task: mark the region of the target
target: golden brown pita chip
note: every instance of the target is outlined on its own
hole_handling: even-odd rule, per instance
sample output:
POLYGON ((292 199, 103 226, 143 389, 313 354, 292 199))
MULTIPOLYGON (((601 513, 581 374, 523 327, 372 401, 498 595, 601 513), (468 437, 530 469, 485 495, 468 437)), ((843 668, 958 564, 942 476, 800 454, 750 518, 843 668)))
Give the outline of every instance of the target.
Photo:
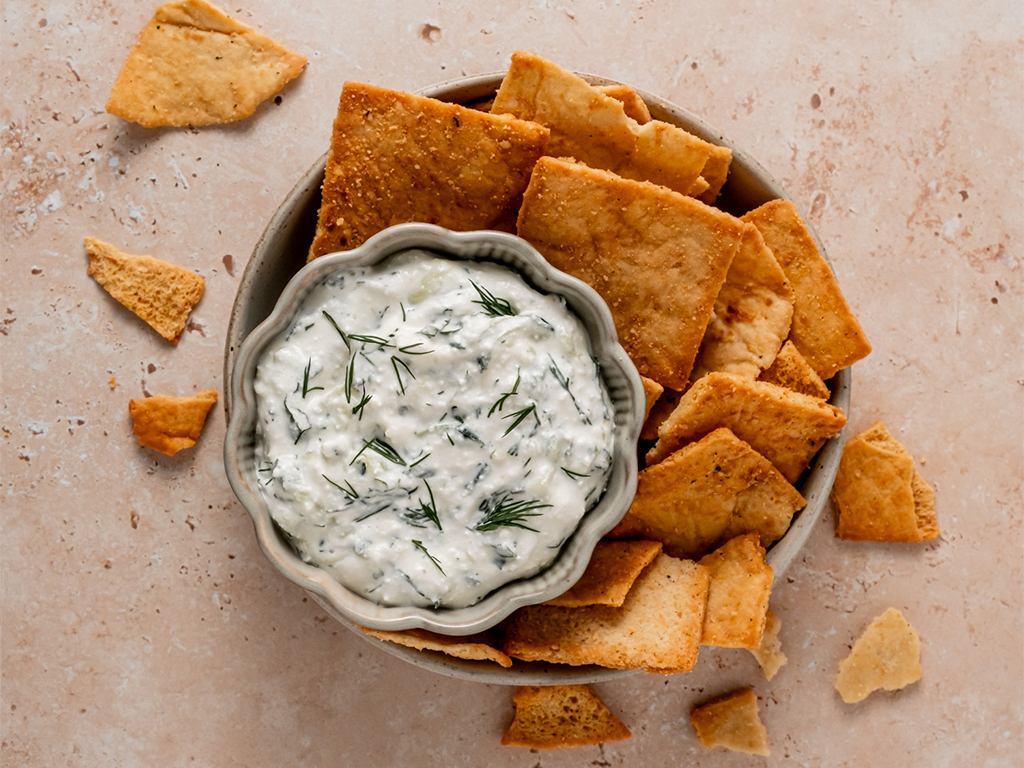
POLYGON ((537 124, 375 86, 346 82, 341 95, 327 163, 317 227, 309 258, 357 247, 374 234, 394 224, 416 221, 436 224, 459 232, 491 228, 517 206, 535 163, 547 146, 548 130, 537 124))
POLYGON ((620 178, 610 173, 546 156, 537 163, 520 208, 517 233, 536 247, 554 266, 590 284, 609 305, 622 344, 642 374, 672 389, 683 389, 714 304, 742 235, 743 226, 737 219, 663 187, 620 178))
POLYGON ((691 722, 702 745, 708 748, 720 746, 733 751, 765 756, 770 754, 767 732, 759 718, 756 695, 752 689, 746 688, 715 699, 692 709, 690 715, 691 722))
POLYGON ((437 651, 455 657, 470 660, 486 660, 493 661, 506 668, 512 666, 512 660, 493 644, 495 640, 485 632, 466 636, 449 636, 431 632, 423 629, 412 629, 397 631, 378 630, 360 626, 361 631, 378 639, 419 650, 437 651))
POLYGON ((87 236, 84 240, 89 259, 88 272, 113 297, 173 344, 177 344, 185 327, 188 315, 203 294, 205 282, 201 276, 187 269, 144 255, 139 256, 126 254, 109 244, 87 236))
POLYGON ((841 410, 820 400, 769 383, 752 380, 726 373, 716 372, 702 377, 683 395, 675 411, 659 428, 659 441, 648 455, 648 464, 658 462, 688 442, 696 440, 719 427, 726 427, 771 462, 789 482, 795 483, 810 460, 826 440, 839 432, 846 423, 846 418, 841 410))
POLYGON ((134 423, 134 433, 142 445, 172 456, 182 449, 192 447, 198 440, 210 409, 217 402, 217 391, 212 389, 203 391, 191 396, 181 397, 158 395, 139 400, 130 400, 129 413, 134 423))
POLYGON ((793 311, 793 294, 780 267, 754 226, 746 225, 740 245, 716 300, 713 313, 704 335, 691 375, 693 381, 712 371, 723 371, 755 379, 761 371, 773 362, 789 332, 793 311))
POLYGON ((936 538, 940 533, 934 506, 934 491, 919 474, 909 453, 890 433, 880 421, 845 444, 832 492, 838 511, 838 518, 835 535, 843 539, 859 541, 914 542, 936 538))
POLYGON ((496 114, 506 113, 525 120, 534 120, 552 129, 548 154, 559 157, 572 157, 594 168, 611 171, 624 178, 649 181, 684 194, 691 190, 707 160, 712 145, 675 126, 659 121, 651 121, 641 125, 627 115, 622 103, 588 84, 581 78, 534 54, 519 51, 513 54, 511 66, 498 91, 491 111, 496 114))
POLYGON ((829 398, 830 394, 829 390, 823 381, 791 342, 787 340, 770 366, 760 373, 759 379, 814 397, 825 400, 829 398))
POLYGON ((591 745, 631 738, 630 731, 607 707, 588 685, 555 685, 538 687, 519 687, 514 694, 515 718, 501 740, 501 745, 530 747, 537 749, 591 745))
POLYGON ((663 549, 661 543, 652 541, 601 541, 596 545, 587 568, 580 580, 567 592, 543 604, 551 606, 576 607, 591 605, 621 606, 637 577, 663 549))
POLYGON ((769 610, 766 617, 766 622, 761 645, 757 648, 749 649, 764 671, 767 680, 771 680, 779 670, 789 661, 781 648, 781 643, 778 636, 781 628, 781 622, 775 614, 769 610))
POLYGON ((662 542, 666 553, 675 557, 699 558, 736 536, 754 532, 766 547, 781 538, 789 526, 793 514, 804 506, 804 498, 767 460, 723 427, 671 455, 664 461, 641 471, 637 491, 627 515, 607 534, 610 539, 648 539, 662 542))
POLYGON ((637 579, 621 607, 597 606, 570 608, 539 605, 524 607, 513 613, 506 629, 505 651, 510 657, 576 665, 595 664, 611 668, 638 669, 665 674, 692 670, 698 653, 708 586, 707 570, 691 561, 679 560, 662 554, 637 579))
POLYGON ((731 150, 726 147, 711 145, 709 156, 701 172, 702 177, 708 185, 708 189, 698 194, 697 198, 711 206, 715 203, 727 179, 731 163, 731 150))
POLYGON ((203 0, 180 0, 159 7, 140 35, 116 80, 106 107, 108 112, 147 127, 206 125, 240 120, 253 114, 258 105, 300 74, 306 63, 305 57, 291 52, 271 39, 233 19, 203 0))
POLYGON ((653 405, 642 428, 640 437, 644 440, 657 440, 659 427, 671 414, 677 405, 682 393, 676 390, 666 388, 653 405))
POLYGON ((920 643, 917 633, 896 608, 890 608, 872 622, 854 645, 848 657, 840 662, 838 674, 835 679, 835 686, 845 703, 860 702, 877 689, 898 690, 920 679, 922 672, 920 661, 920 643))
POLYGON ((599 92, 620 102, 626 115, 641 125, 651 121, 651 117, 648 107, 633 87, 623 84, 613 84, 609 85, 595 86, 599 92))
POLYGON ((813 236, 799 215, 794 204, 787 200, 773 200, 741 217, 757 227, 785 273, 795 294, 794 310, 790 339, 823 380, 827 380, 838 371, 867 356, 871 347, 856 317, 850 309, 828 264, 817 249, 813 236))
POLYGON ((653 380, 643 376, 641 376, 645 397, 645 421, 649 416, 654 405, 664 392, 664 387, 653 380))
POLYGON ((703 624, 702 645, 736 648, 759 648, 763 638, 774 571, 765 561, 765 550, 760 544, 756 532, 734 538, 713 553, 702 558, 699 563, 709 570, 710 582, 708 601, 703 624))

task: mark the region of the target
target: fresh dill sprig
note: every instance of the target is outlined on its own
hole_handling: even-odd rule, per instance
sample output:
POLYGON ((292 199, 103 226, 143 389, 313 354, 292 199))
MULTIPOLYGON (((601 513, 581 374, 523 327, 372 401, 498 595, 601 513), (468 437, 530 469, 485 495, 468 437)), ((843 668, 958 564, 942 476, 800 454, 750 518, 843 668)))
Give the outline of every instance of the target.
POLYGON ((257 472, 261 473, 272 472, 275 465, 269 463, 257 469, 257 472))
POLYGON ((361 497, 355 490, 348 480, 344 481, 347 487, 347 488, 335 482, 322 473, 322 477, 329 483, 343 492, 349 499, 357 499, 361 497))
POLYGON ((512 501, 510 497, 506 495, 493 507, 486 511, 483 520, 476 525, 474 529, 481 532, 492 531, 502 527, 515 527, 536 532, 536 530, 524 524, 523 520, 530 517, 540 516, 541 512, 535 511, 552 506, 536 500, 526 500, 512 501))
POLYGON ((393 347, 394 344, 379 336, 360 334, 353 334, 349 333, 347 338, 361 343, 374 345, 382 347, 393 347))
POLYGON ((338 325, 331 315, 325 310, 321 312, 340 335, 348 350, 351 351, 351 345, 349 341, 349 337, 347 335, 338 325))
POLYGON ((411 378, 415 379, 415 376, 406 362, 400 358, 393 356, 391 356, 392 365, 402 394, 404 395, 406 390, 404 385, 399 367, 400 364, 411 378))
POLYGON ((404 303, 400 302, 400 306, 402 314, 402 319, 405 323, 407 319, 406 310, 404 306, 404 303))
POLYGON ((412 544, 422 551, 438 570, 444 575, 446 575, 437 559, 431 555, 421 541, 417 540, 412 540, 412 544))
POLYGON ((308 361, 304 371, 302 386, 302 398, 304 399, 309 392, 320 390, 324 390, 324 387, 320 386, 316 387, 308 387, 311 364, 311 357, 308 361))
POLYGON ((437 526, 438 530, 442 530, 442 528, 432 490, 426 480, 424 480, 429 496, 430 500, 429 504, 418 498, 420 505, 420 509, 414 512, 415 519, 420 520, 424 519, 428 520, 437 526))
POLYGON ((569 378, 562 373, 553 358, 549 355, 551 362, 550 370, 558 382, 571 396, 572 394, 569 387, 569 378))
POLYGON ((432 454, 427 453, 408 466, 410 469, 415 467, 422 462, 432 454))
POLYGON ((563 466, 561 468, 563 472, 572 479, 589 478, 590 474, 576 472, 569 469, 563 466))
POLYGON ((364 386, 362 396, 359 402, 352 409, 352 414, 354 415, 358 414, 358 420, 361 421, 364 408, 372 398, 372 395, 366 395, 364 386))
POLYGON ((352 354, 346 371, 345 382, 345 394, 347 403, 351 405, 352 393, 352 389, 354 381, 354 370, 356 358, 356 354, 352 354))
POLYGON ((521 380, 521 374, 517 368, 517 378, 512 388, 509 392, 503 394, 494 404, 488 412, 488 419, 496 411, 501 412, 506 401, 510 397, 516 394, 521 380))
POLYGON ((481 299, 472 301, 482 306, 486 314, 491 317, 506 316, 512 316, 517 314, 515 310, 507 299, 496 297, 489 291, 471 280, 471 282, 481 299))
POLYGON ((349 464, 354 464, 364 451, 368 449, 376 453, 388 461, 403 466, 407 466, 406 462, 390 444, 378 438, 374 438, 365 442, 363 446, 349 464))
POLYGON ((504 419, 514 418, 515 419, 502 436, 503 437, 508 435, 526 419, 529 415, 534 414, 535 418, 537 418, 535 413, 536 407, 535 405, 531 405, 518 411, 502 417, 504 419))
POLYGON ((423 342, 416 342, 416 343, 400 347, 398 351, 403 354, 412 355, 424 355, 432 353, 433 350, 415 351, 411 351, 416 347, 422 346, 423 342))

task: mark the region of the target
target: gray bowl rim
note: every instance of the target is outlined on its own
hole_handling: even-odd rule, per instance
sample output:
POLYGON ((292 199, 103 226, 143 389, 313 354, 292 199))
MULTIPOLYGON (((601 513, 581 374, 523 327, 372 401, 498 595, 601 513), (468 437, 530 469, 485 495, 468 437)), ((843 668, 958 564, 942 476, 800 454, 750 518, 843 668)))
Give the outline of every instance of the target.
MULTIPOLYGON (((366 635, 313 593, 309 594, 329 615, 381 650, 422 668, 457 679, 501 685, 550 685, 600 682, 634 674, 640 670, 623 670, 587 665, 577 667, 515 660, 512 668, 502 668, 492 662, 460 659, 436 651, 420 651, 366 635)), ((825 248, 803 209, 758 161, 709 123, 689 111, 647 91, 633 87, 651 111, 652 118, 674 124, 707 141, 731 149, 732 162, 723 195, 741 185, 754 187, 754 192, 738 202, 749 210, 772 199, 791 199, 810 230, 820 254, 832 265, 825 248)), ((328 153, 324 153, 301 177, 268 222, 242 274, 230 317, 225 347, 224 382, 230 382, 233 365, 242 341, 251 332, 245 310, 246 300, 250 298, 258 282, 266 254, 281 231, 291 224, 295 202, 318 194, 324 175, 328 153)), ((826 507, 845 441, 845 429, 825 443, 797 485, 807 504, 795 516, 785 535, 768 549, 767 562, 773 569, 776 582, 795 561, 826 507)), ((500 71, 447 80, 416 91, 418 95, 466 105, 487 100, 494 95, 506 72, 500 71)), ((828 382, 831 392, 829 402, 849 416, 852 382, 851 368, 844 368, 828 382)), ((593 85, 626 85, 615 79, 579 72, 575 73, 593 85)), ((232 398, 229 386, 225 388, 225 411, 230 422, 232 398)))

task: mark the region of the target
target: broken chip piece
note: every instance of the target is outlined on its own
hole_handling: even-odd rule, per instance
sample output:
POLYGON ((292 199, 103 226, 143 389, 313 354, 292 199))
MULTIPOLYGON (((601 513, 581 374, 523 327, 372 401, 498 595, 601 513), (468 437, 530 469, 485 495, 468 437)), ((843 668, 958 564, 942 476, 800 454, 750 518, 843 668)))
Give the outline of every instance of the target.
POLYGON ((761 667, 767 680, 771 680, 783 665, 787 663, 788 659, 782 650, 779 634, 781 627, 781 621, 770 609, 766 616, 765 628, 760 647, 749 649, 761 667))
POLYGON ((598 91, 619 101, 622 105, 626 115, 641 125, 651 121, 650 111, 635 89, 630 86, 622 84, 596 85, 598 91))
POLYGON ((771 365, 761 372, 758 378, 762 381, 766 381, 810 396, 825 400, 829 398, 830 392, 824 382, 795 347, 792 342, 787 340, 779 351, 771 365))
POLYGON ((140 35, 115 81, 106 109, 110 113, 147 127, 205 125, 237 121, 252 115, 258 105, 300 74, 306 63, 305 57, 291 52, 270 38, 235 20, 204 0, 179 0, 159 7, 140 35))
POLYGON ((315 237, 308 259, 357 247, 372 235, 394 224, 416 221, 435 224, 458 232, 498 227, 509 212, 517 207, 535 163, 547 146, 548 130, 539 124, 362 83, 346 82, 341 93, 326 169, 315 237))
POLYGON ((173 344, 177 344, 185 327, 188 315, 203 294, 205 282, 201 276, 185 268, 148 256, 129 255, 106 243, 91 237, 84 238, 89 261, 88 272, 115 299, 138 316, 173 344))
POLYGON ((377 639, 420 650, 436 651, 458 658, 469 660, 486 660, 493 661, 506 668, 512 666, 513 661, 494 644, 494 639, 490 634, 484 633, 462 636, 449 636, 417 628, 398 631, 378 630, 360 626, 361 631, 377 639))
POLYGON ((936 538, 940 533, 934 503, 934 491, 918 472, 911 456, 901 444, 893 438, 882 422, 878 422, 845 444, 832 492, 839 513, 835 534, 840 539, 859 541, 899 542, 917 542, 936 538))
POLYGON ((645 398, 645 421, 650 415, 651 411, 655 404, 664 392, 664 387, 653 380, 641 375, 645 398))
POLYGON ((770 754, 767 732, 759 717, 756 695, 752 689, 746 688, 712 700, 693 708, 690 714, 690 720, 702 745, 708 748, 720 746, 733 751, 765 756, 770 754))
POLYGON ((158 395, 139 400, 131 399, 129 405, 129 412, 134 424, 134 433, 142 445, 172 456, 182 449, 192 447, 198 440, 210 409, 217 401, 217 390, 209 389, 191 396, 181 397, 158 395))
POLYGON ((874 620, 855 643, 848 657, 840 662, 838 674, 835 679, 835 686, 846 704, 860 702, 877 689, 898 690, 920 679, 922 672, 920 661, 920 642, 916 632, 898 609, 890 608, 874 620))
POLYGON ((736 648, 759 648, 763 638, 774 571, 765 561, 765 549, 760 545, 756 532, 734 538, 713 553, 702 558, 698 563, 708 569, 710 579, 708 601, 704 617, 702 645, 736 648))
POLYGON ((631 732, 607 707, 588 685, 521 686, 514 693, 515 717, 501 740, 501 745, 530 747, 537 749, 591 745, 631 738, 631 732))
POLYGON ((595 547, 586 570, 582 576, 570 590, 544 603, 550 606, 576 607, 590 605, 602 605, 621 606, 637 577, 663 549, 661 543, 653 541, 600 541, 595 547))

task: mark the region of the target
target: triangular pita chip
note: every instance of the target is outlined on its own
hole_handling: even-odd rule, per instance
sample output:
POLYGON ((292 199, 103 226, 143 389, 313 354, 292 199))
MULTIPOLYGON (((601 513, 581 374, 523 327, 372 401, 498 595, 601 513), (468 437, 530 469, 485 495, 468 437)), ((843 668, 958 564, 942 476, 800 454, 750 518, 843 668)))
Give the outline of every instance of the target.
POLYGON ((86 236, 85 243, 89 259, 88 272, 115 299, 138 316, 173 344, 177 344, 185 327, 188 315, 203 294, 205 282, 201 276, 187 269, 149 256, 125 254, 110 244, 86 236))
POLYGON ((147 127, 205 125, 237 121, 252 115, 258 105, 300 74, 306 63, 305 57, 291 52, 273 40, 230 17, 204 0, 179 0, 159 7, 140 35, 116 80, 106 107, 108 112, 147 127))
POLYGON ((130 399, 129 412, 134 424, 134 433, 142 445, 172 456, 182 449, 192 447, 199 438, 209 411, 217 400, 217 391, 212 389, 203 391, 191 396, 181 397, 158 395, 139 400, 130 399))
POLYGON ((767 732, 759 718, 756 695, 752 689, 746 688, 705 703, 692 709, 690 715, 691 722, 702 745, 708 748, 720 746, 733 751, 764 756, 770 755, 767 732))
POLYGON ((361 83, 347 82, 343 87, 333 131, 315 237, 309 258, 357 247, 374 234, 394 224, 417 221, 435 224, 458 232, 494 228, 518 205, 535 163, 547 146, 548 130, 538 124, 361 83))
POLYGON ((602 605, 621 606, 637 577, 663 549, 661 543, 652 541, 601 541, 596 545, 587 568, 583 575, 570 590, 544 603, 550 606, 578 607, 589 605, 602 605))
POLYGON ((871 623, 854 645, 848 657, 840 662, 838 674, 835 679, 835 686, 846 704, 859 702, 878 689, 898 690, 920 679, 922 672, 920 661, 920 642, 916 632, 898 609, 889 608, 871 623))
POLYGON ((448 636, 418 628, 398 631, 378 630, 359 626, 364 633, 381 640, 420 650, 436 651, 455 657, 470 660, 486 660, 493 661, 506 668, 512 666, 512 660, 493 644, 494 640, 490 635, 483 633, 465 636, 448 636))
POLYGON ((630 730, 607 707, 588 685, 554 685, 519 687, 514 694, 515 718, 501 740, 501 745, 530 747, 536 749, 592 745, 631 738, 630 730))
POLYGON ((735 537, 713 553, 702 558, 699 563, 709 570, 710 582, 708 600, 703 624, 702 645, 736 648, 759 648, 763 638, 774 571, 765 561, 765 549, 759 545, 757 533, 735 537))
POLYGON ((791 342, 787 340, 770 366, 760 373, 758 378, 762 381, 766 381, 807 395, 825 400, 829 398, 830 394, 829 390, 823 381, 791 342))

